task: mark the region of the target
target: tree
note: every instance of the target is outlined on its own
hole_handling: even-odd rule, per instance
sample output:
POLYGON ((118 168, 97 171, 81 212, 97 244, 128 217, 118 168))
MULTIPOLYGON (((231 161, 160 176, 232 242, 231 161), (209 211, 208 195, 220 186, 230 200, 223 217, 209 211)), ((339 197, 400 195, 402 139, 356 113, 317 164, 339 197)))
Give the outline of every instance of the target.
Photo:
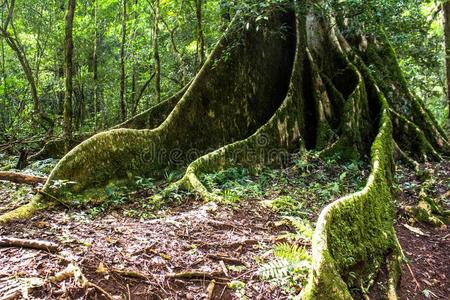
POLYGON ((94 89, 93 93, 94 103, 94 130, 96 131, 98 128, 98 113, 99 103, 98 80, 98 52, 99 42, 98 21, 97 17, 98 13, 98 1, 94 0, 94 44, 92 57, 93 73, 93 79, 94 89))
POLYGON ((448 108, 449 106, 448 113, 448 118, 450 121, 450 4, 447 0, 443 4, 444 23, 444 27, 445 49, 445 66, 446 70, 447 88, 447 94, 448 108))
POLYGON ((39 119, 47 123, 41 122, 41 125, 49 125, 48 129, 52 129, 54 124, 52 120, 41 110, 40 101, 38 94, 37 83, 27 56, 18 36, 17 30, 15 29, 13 15, 14 17, 15 0, 9 1, 11 2, 5 1, 2 6, 2 14, 7 10, 7 15, 0 27, 0 35, 15 53, 30 86, 32 99, 33 99, 34 113, 38 119, 39 119))
POLYGON ((159 51, 159 31, 160 9, 160 0, 155 0, 154 7, 153 30, 153 35, 152 33, 153 41, 153 54, 155 70, 155 81, 156 99, 156 103, 159 103, 161 100, 161 63, 159 51))
POLYGON ((203 65, 205 57, 205 50, 204 39, 202 23, 202 0, 195 0, 196 16, 197 24, 196 22, 197 42, 197 65, 199 69, 202 65, 203 65))
MULTIPOLYGON (((127 122, 112 130, 97 134, 76 147, 61 160, 52 172, 42 192, 70 203, 74 194, 105 186, 112 180, 123 180, 135 176, 162 177, 165 171, 186 167, 183 178, 166 190, 187 189, 207 200, 221 201, 221 197, 206 189, 200 179, 202 174, 217 171, 237 164, 246 167, 282 164, 288 152, 316 149, 321 155, 350 159, 371 156, 371 173, 363 190, 334 202, 321 213, 312 245, 314 253, 309 283, 302 292, 305 299, 351 299, 350 289, 368 284, 372 275, 388 260, 387 269, 393 272, 390 283, 394 283, 400 255, 393 226, 394 204, 391 188, 394 153, 407 161, 439 159, 445 154, 450 154, 450 145, 448 139, 422 101, 411 92, 397 60, 396 54, 379 22, 356 18, 340 0, 329 7, 328 2, 284 1, 275 0, 271 3, 249 1, 248 12, 234 20, 190 85, 178 94, 154 107, 143 116, 138 116, 129 122, 146 126, 146 130, 130 130, 127 122), (54 182, 69 181, 69 186, 55 189, 54 182), (162 115, 167 118, 158 122, 149 122, 162 115)), ((28 204, 0 217, 1 223, 29 215, 45 206, 47 199, 38 195, 28 204)), ((369 14, 376 14, 375 8, 367 6, 365 11, 369 14)), ((395 287, 389 286, 388 293, 395 293, 395 287)))
POLYGON ((127 22, 127 0, 123 0, 122 7, 122 24, 121 35, 122 35, 121 39, 120 62, 120 101, 120 117, 122 121, 125 121, 127 115, 126 96, 126 74, 125 67, 126 69, 125 51, 127 28, 126 24, 127 22))
POLYGON ((65 52, 65 61, 64 65, 65 83, 64 108, 64 130, 66 142, 65 148, 70 150, 70 146, 73 138, 72 133, 73 101, 73 46, 73 24, 75 12, 76 4, 76 0, 68 0, 68 5, 66 17, 65 34, 65 52))

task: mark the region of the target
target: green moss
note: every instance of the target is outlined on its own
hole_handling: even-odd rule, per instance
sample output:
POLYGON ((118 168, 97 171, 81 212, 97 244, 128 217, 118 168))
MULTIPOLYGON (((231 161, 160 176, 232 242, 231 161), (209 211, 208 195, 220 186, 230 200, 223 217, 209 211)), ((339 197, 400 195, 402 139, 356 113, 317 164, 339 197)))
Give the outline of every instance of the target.
MULTIPOLYGON (((152 109, 152 111, 171 111, 169 115, 159 127, 152 130, 115 129, 95 135, 79 145, 67 154, 58 164, 50 175, 48 184, 43 188, 50 192, 51 185, 58 180, 74 181, 73 192, 81 192, 94 186, 103 186, 111 179, 127 178, 129 174, 158 178, 162 176, 161 171, 177 167, 181 164, 187 164, 199 157, 223 146, 248 137, 269 120, 285 98, 289 83, 289 74, 285 71, 292 68, 294 52, 295 35, 281 36, 270 32, 287 27, 291 29, 295 18, 293 14, 280 8, 271 15, 267 24, 258 30, 245 30, 234 23, 218 44, 197 76, 185 91, 166 103, 152 109), (227 62, 220 60, 225 54, 230 58, 227 62), (169 107, 177 101, 173 110, 169 107)), ((129 122, 142 125, 146 121, 144 113, 129 122)), ((286 116, 284 127, 290 129, 295 127, 286 116)), ((292 140, 289 136, 285 143, 292 140)))
POLYGON ((39 195, 35 195, 30 201, 30 202, 4 214, 0 216, 0 224, 5 223, 22 220, 30 218, 33 214, 39 210, 46 209, 50 204, 48 203, 46 204, 42 202, 42 197, 39 195))

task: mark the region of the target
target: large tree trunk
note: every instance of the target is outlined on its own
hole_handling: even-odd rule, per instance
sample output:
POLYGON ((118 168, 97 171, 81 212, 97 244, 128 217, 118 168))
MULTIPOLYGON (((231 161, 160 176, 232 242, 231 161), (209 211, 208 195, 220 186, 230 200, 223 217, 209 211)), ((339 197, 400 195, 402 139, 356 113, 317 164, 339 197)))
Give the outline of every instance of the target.
MULTIPOLYGON (((439 159, 442 154, 450 154, 450 146, 447 138, 425 107, 422 101, 410 93, 393 50, 384 34, 373 37, 343 35, 349 22, 338 22, 314 9, 305 10, 305 2, 298 0, 299 10, 285 4, 272 7, 267 14, 268 21, 263 25, 245 19, 248 26, 243 26, 239 15, 233 22, 189 87, 182 92, 181 99, 154 108, 153 112, 171 110, 167 118, 156 128, 150 130, 116 129, 98 134, 77 146, 61 160, 52 172, 43 191, 71 201, 67 190, 52 189, 52 184, 56 179, 73 181, 72 192, 80 193, 106 184, 113 179, 126 179, 133 175, 161 177, 164 170, 187 166, 184 177, 170 188, 187 188, 208 200, 221 198, 206 189, 198 178, 201 174, 220 170, 238 164, 242 166, 282 164, 288 152, 316 149, 323 156, 331 154, 350 159, 371 155, 371 173, 363 190, 333 202, 323 210, 318 220, 313 240, 313 258, 309 281, 302 294, 305 299, 351 299, 350 289, 370 284, 370 274, 376 274, 391 252, 395 259, 399 251, 393 226, 395 208, 391 191, 394 147, 401 148, 402 152, 416 159, 439 159)), ((31 204, 0 218, 3 222, 33 213, 45 199, 35 198, 31 204)), ((393 272, 398 261, 394 259, 388 261, 388 270, 393 272)), ((145 126, 148 119, 138 116, 133 121, 145 126)), ((389 293, 395 293, 395 288, 389 287, 389 293)))

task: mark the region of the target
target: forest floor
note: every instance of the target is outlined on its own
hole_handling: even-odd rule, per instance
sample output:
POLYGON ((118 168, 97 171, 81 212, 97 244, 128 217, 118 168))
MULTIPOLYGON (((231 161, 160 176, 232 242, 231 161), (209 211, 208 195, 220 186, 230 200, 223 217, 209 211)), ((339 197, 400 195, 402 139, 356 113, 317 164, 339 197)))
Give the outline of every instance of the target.
MULTIPOLYGON (((414 222, 404 211, 400 210, 397 219, 396 230, 398 238, 408 262, 410 269, 407 264, 403 264, 402 269, 402 278, 399 289, 399 297, 406 300, 421 299, 450 299, 450 230, 447 225, 437 228, 426 224, 414 222)), ((434 178, 435 182, 431 188, 433 198, 441 198, 443 204, 446 209, 450 209, 450 161, 448 160, 439 163, 422 165, 422 167, 434 170, 434 178)), ((400 165, 397 176, 400 191, 398 201, 400 206, 417 204, 421 183, 420 179, 410 170, 400 165)))
MULTIPOLYGON (((30 299, 104 299, 103 290, 114 299, 285 299, 299 291, 289 279, 295 274, 297 280, 304 281, 306 273, 292 273, 288 267, 283 276, 273 271, 273 279, 262 271, 276 259, 275 245, 292 244, 309 249, 311 227, 321 209, 328 203, 340 196, 362 188, 369 171, 367 164, 356 162, 340 164, 334 160, 324 161, 314 158, 294 157, 290 165, 282 170, 264 170, 257 173, 248 170, 236 168, 202 177, 209 190, 220 192, 225 199, 223 203, 206 203, 188 194, 174 194, 166 205, 149 200, 151 195, 168 184, 140 178, 132 191, 110 187, 111 199, 100 206, 92 204, 70 210, 60 207, 38 213, 30 220, 10 224, 0 228, 0 236, 52 241, 61 245, 58 253, 22 248, 0 248, 0 297, 9 294, 18 296, 30 289, 30 299), (53 283, 48 278, 65 269, 70 263, 76 264, 88 280, 95 285, 83 289, 73 277, 53 283)), ((399 292, 401 299, 447 299, 450 294, 450 233, 448 228, 435 228, 415 223, 403 213, 399 212, 396 225, 399 240, 408 259, 411 271, 405 264, 399 292)), ((32 188, 0 181, 0 213, 28 201, 33 193, 32 188)), ((399 193, 399 205, 416 203, 421 181, 407 168, 400 166, 396 175, 399 193)), ((450 194, 450 161, 440 163, 426 166, 435 169, 435 196, 450 194)), ((167 174, 165 181, 176 181, 176 175, 167 174)), ((40 173, 45 173, 46 164, 37 164, 40 173)), ((448 207, 450 200, 448 196, 443 202, 448 207)))

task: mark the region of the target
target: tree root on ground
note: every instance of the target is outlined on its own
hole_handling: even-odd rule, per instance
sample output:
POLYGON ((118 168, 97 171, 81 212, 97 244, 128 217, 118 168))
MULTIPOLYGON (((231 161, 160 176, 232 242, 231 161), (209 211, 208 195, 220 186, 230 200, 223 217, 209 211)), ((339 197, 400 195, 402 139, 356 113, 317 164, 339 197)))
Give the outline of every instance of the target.
POLYGON ((439 227, 450 224, 450 211, 446 210, 442 207, 440 198, 436 199, 431 196, 429 190, 433 187, 434 181, 433 170, 426 169, 427 176, 422 183, 421 188, 419 195, 419 201, 417 205, 413 206, 406 206, 402 207, 405 211, 409 215, 419 222, 424 222, 430 224, 434 226, 439 227))
POLYGON ((181 279, 190 280, 194 279, 207 280, 214 280, 222 282, 226 282, 230 281, 230 279, 222 276, 224 276, 225 275, 221 272, 217 272, 209 273, 211 272, 191 271, 184 271, 186 272, 181 272, 177 273, 169 274, 165 276, 166 278, 175 279, 181 279))

